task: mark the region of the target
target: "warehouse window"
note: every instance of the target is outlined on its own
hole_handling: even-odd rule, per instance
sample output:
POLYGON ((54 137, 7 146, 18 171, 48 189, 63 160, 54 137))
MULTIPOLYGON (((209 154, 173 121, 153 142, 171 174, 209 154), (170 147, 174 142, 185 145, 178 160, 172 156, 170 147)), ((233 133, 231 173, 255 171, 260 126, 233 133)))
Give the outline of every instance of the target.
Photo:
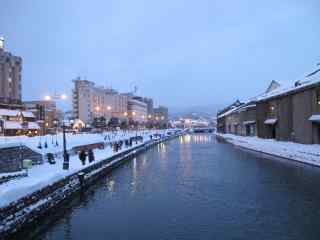
POLYGON ((316 92, 316 102, 319 106, 320 104, 320 90, 319 88, 316 92))

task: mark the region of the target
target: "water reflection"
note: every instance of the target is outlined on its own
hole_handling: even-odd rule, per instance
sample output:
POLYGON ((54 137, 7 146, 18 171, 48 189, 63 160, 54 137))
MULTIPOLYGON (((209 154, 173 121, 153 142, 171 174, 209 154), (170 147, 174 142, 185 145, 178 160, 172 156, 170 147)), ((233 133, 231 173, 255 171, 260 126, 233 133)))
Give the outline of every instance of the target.
POLYGON ((213 141, 213 136, 210 134, 186 134, 188 135, 180 136, 179 139, 180 143, 183 144, 189 144, 193 143, 200 144, 205 144, 209 143, 213 141))
POLYGON ((181 144, 187 144, 191 143, 191 135, 189 134, 181 136, 179 138, 181 144))
POLYGON ((192 140, 191 135, 186 135, 181 137, 180 142, 181 144, 179 153, 180 155, 181 166, 182 168, 183 174, 178 177, 184 178, 190 176, 192 172, 192 146, 191 144, 192 140))
POLYGON ((115 182, 112 178, 112 176, 108 176, 107 179, 107 187, 109 192, 115 192, 115 182))
POLYGON ((137 169, 137 158, 134 158, 132 161, 132 174, 131 189, 131 193, 133 194, 137 191, 137 187, 138 183, 137 178, 138 174, 137 169))
POLYGON ((196 134, 192 136, 192 141, 197 144, 208 144, 206 143, 212 142, 212 135, 206 134, 196 134))

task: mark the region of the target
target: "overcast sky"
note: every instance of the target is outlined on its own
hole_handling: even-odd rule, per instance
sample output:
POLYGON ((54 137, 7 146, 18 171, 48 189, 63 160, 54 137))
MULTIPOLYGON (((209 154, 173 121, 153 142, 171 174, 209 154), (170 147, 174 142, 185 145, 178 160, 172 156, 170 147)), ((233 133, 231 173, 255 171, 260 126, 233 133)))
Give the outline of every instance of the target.
POLYGON ((138 94, 153 97, 159 103, 171 106, 184 106, 228 103, 237 98, 244 98, 255 95, 264 90, 272 79, 287 82, 295 80, 313 68, 320 59, 320 0, 270 0, 266 1, 246 0, 154 0, 55 0, 51 1, 39 0, 1 0, 0 13, 0 35, 5 37, 7 50, 23 58, 23 100, 43 98, 45 94, 56 91, 71 94, 72 84, 71 80, 80 75, 100 85, 112 86, 120 91, 131 91, 136 84, 139 88, 138 94))

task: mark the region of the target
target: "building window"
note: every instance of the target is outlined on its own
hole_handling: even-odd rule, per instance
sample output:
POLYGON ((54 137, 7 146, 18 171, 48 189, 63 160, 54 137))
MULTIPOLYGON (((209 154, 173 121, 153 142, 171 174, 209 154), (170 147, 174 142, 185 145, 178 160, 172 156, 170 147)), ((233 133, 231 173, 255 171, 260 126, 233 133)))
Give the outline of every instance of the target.
POLYGON ((319 106, 320 105, 320 89, 316 91, 316 102, 319 106))

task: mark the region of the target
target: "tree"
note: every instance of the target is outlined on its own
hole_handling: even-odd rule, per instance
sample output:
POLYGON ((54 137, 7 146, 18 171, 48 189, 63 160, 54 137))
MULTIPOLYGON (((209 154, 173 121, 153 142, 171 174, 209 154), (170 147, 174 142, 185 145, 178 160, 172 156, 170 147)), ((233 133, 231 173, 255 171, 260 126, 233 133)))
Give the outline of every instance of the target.
POLYGON ((121 129, 127 129, 128 127, 128 121, 126 120, 122 120, 124 121, 121 121, 120 125, 121 129))
POLYGON ((106 128, 107 126, 107 122, 105 117, 101 116, 101 117, 94 118, 93 123, 92 122, 93 127, 98 128, 106 128))
POLYGON ((119 121, 120 122, 118 118, 114 117, 112 117, 109 121, 108 125, 109 127, 113 127, 114 128, 119 126, 120 125, 119 121))

